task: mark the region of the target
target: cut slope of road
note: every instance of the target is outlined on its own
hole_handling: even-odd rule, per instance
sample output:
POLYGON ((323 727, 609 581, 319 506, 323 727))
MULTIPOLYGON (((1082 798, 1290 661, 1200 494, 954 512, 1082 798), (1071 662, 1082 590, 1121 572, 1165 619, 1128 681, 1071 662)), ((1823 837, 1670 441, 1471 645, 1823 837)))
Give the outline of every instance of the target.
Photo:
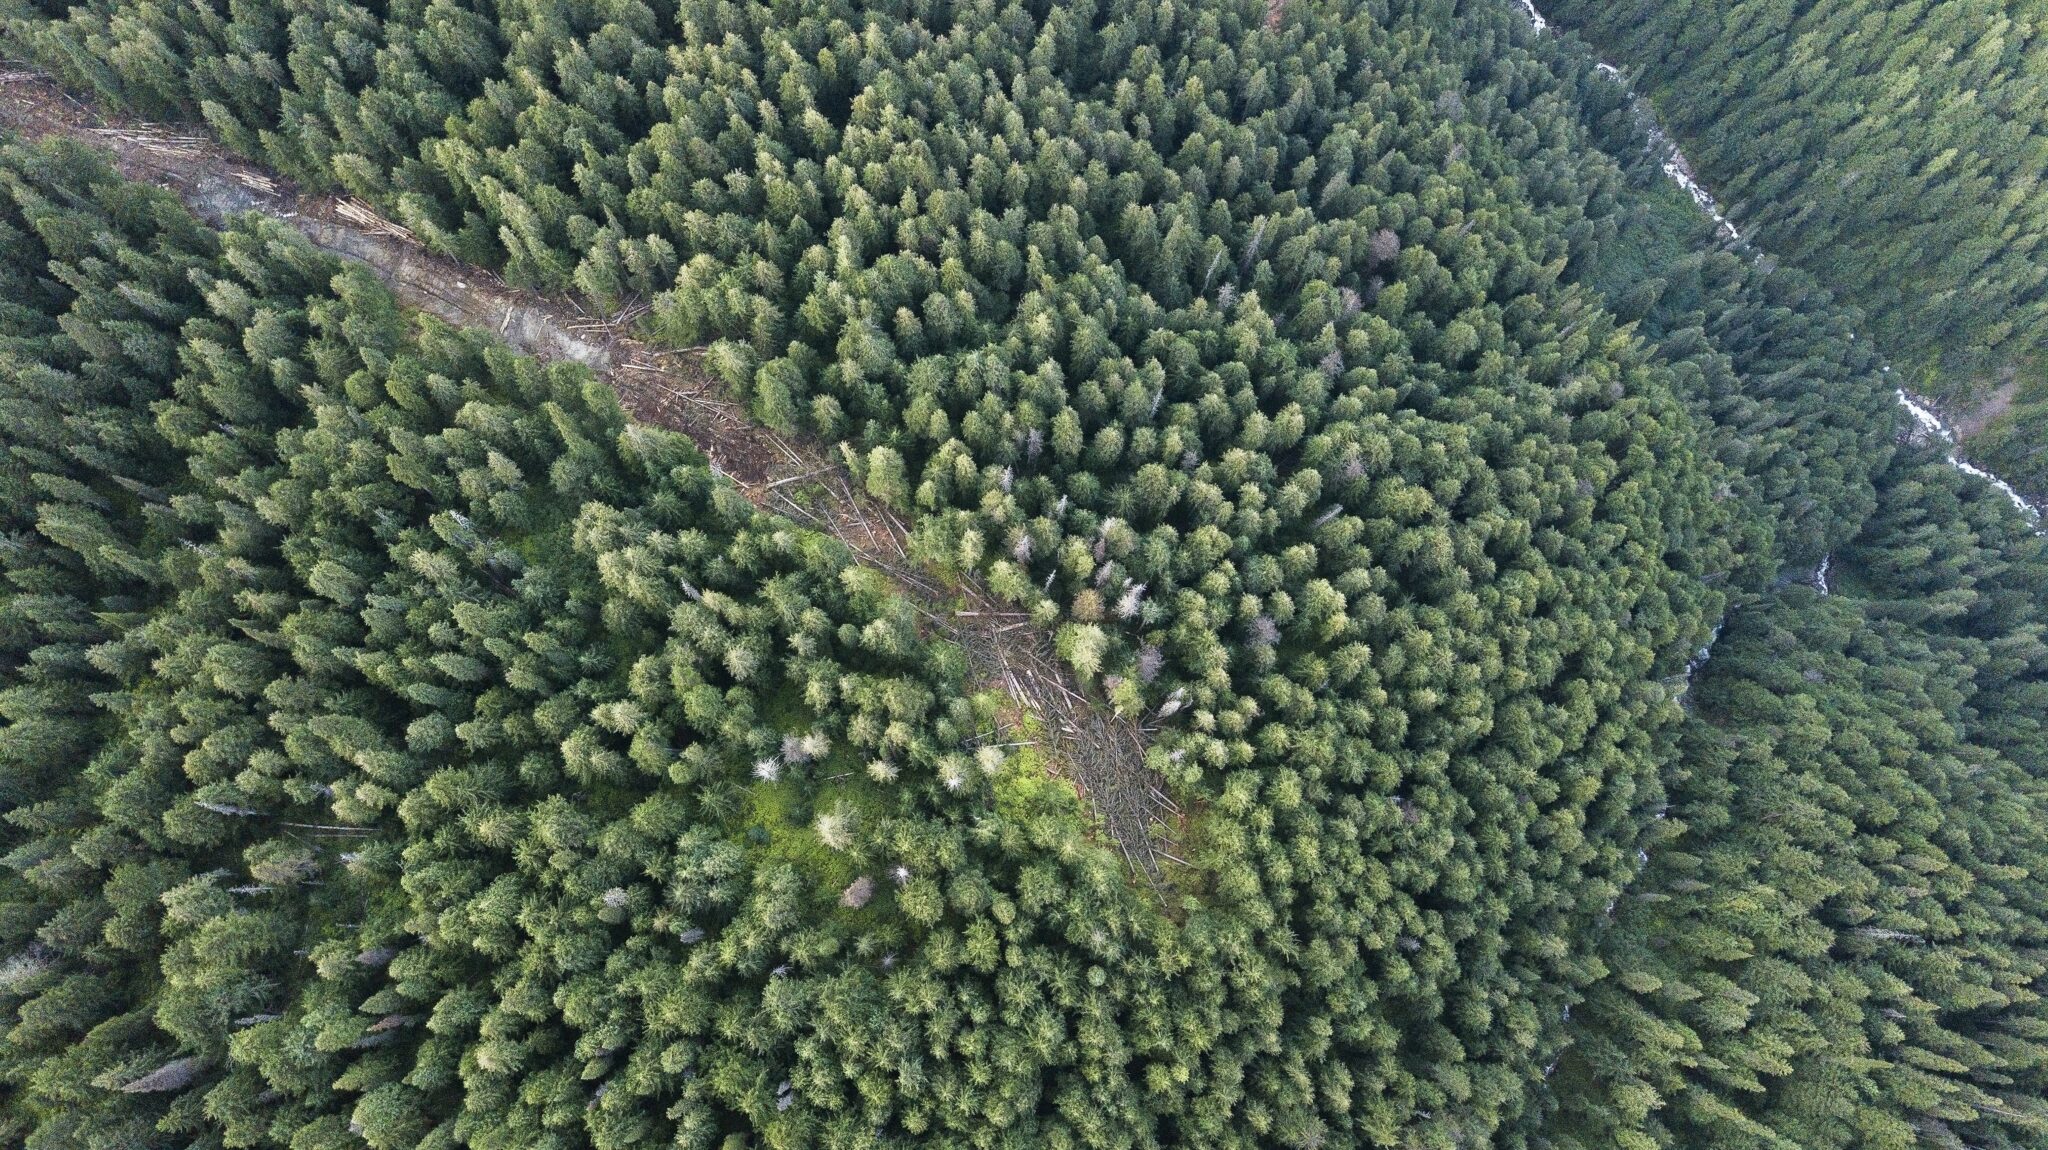
POLYGON ((910 554, 908 530, 891 510, 859 491, 847 472, 818 445, 778 434, 751 420, 740 403, 697 363, 698 354, 653 348, 628 334, 633 315, 595 316, 573 301, 509 287, 490 272, 426 252, 407 232, 349 196, 300 194, 286 182, 228 154, 207 137, 176 128, 110 117, 30 70, 0 71, 0 128, 33 139, 62 135, 104 148, 123 175, 165 186, 210 222, 248 210, 288 222, 317 246, 369 266, 405 304, 460 326, 485 328, 538 359, 581 362, 610 384, 633 419, 687 435, 754 504, 832 535, 896 582, 932 629, 965 650, 977 684, 1008 693, 1039 740, 1048 768, 1077 786, 1128 863, 1155 891, 1164 892, 1162 862, 1180 862, 1170 841, 1182 814, 1145 761, 1145 727, 1084 697, 1056 656, 1046 631, 972 579, 939 572, 910 554))

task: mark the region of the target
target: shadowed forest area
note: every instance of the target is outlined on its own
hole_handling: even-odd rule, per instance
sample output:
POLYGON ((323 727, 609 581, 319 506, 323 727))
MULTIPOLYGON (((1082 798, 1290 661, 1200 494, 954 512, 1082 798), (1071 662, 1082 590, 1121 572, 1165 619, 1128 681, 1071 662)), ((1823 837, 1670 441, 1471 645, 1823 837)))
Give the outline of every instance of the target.
POLYGON ((1897 358, 1906 386, 1937 401, 1966 438, 1971 455, 2040 502, 2048 489, 2048 281, 2040 248, 2048 234, 2048 193, 2037 182, 2048 154, 2048 7, 1970 0, 1897 5, 1841 0, 1786 5, 1745 0, 1599 3, 1565 0, 1545 7, 1639 79, 1707 177, 1762 245, 1798 264, 1863 309, 1880 346, 1897 358))

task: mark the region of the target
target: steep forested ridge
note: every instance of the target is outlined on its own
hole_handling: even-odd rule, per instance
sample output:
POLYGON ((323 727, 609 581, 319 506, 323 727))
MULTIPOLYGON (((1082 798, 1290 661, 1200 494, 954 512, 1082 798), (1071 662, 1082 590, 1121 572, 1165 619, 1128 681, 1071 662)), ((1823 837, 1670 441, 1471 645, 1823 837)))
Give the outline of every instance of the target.
POLYGON ((1832 564, 1832 595, 1798 586, 1734 617, 1690 695, 1697 709, 1650 864, 1618 905, 1602 959, 1611 971, 1576 1014, 1582 1029, 1552 1075, 1559 1109, 1530 1146, 2034 1146, 2048 1129, 2048 1063, 2041 1057, 2044 914, 2041 774, 2048 752, 2038 709, 2048 685, 2048 549, 1997 495, 1917 450, 1886 476, 1883 503, 1864 535, 1832 564))
POLYGON ((2038 553, 2000 511, 1909 450, 1856 319, 1800 275, 1697 249, 1703 226, 1659 184, 1616 86, 1504 5, 706 6, 473 10, 443 3, 386 8, 12 7, 6 35, 33 58, 134 107, 199 114, 231 144, 302 179, 362 193, 437 248, 547 289, 650 303, 650 333, 707 354, 771 426, 841 444, 870 492, 913 517, 920 552, 973 572, 1047 628, 1092 697, 1156 727, 1149 764, 1188 812, 1185 869, 1162 899, 1088 843, 1085 807, 999 736, 997 700, 959 700, 961 668, 878 579, 821 539, 749 510, 682 442, 625 424, 592 380, 400 313, 370 280, 253 221, 216 236, 73 152, 9 151, 10 401, 28 429, 80 423, 120 448, 64 453, 64 432, 19 431, 9 737, 37 767, 9 772, 1 1128, 36 1145, 1053 1145, 1826 1144, 1816 1112, 1851 1097, 1873 1140, 1950 1125, 2021 1144, 2036 1097, 2030 765, 2040 763, 2038 553), (1831 793, 1786 849, 1743 872, 1773 805, 1730 811, 1729 783, 1831 793), (1730 933, 1721 886, 1665 898, 1692 854, 1775 905, 1730 933), (1899 761, 1876 795, 1830 780, 1873 754, 1899 761), (1784 585, 1831 555, 1839 587, 1824 599, 1784 585), (1688 664, 1731 605, 1730 632, 1687 691, 1688 664), (1843 1063, 1807 1056, 1825 1044, 1860 1028, 1866 1047, 1843 1063), (1840 745, 1783 727, 1813 711, 1841 725, 1840 745), (1834 866, 1816 886, 1796 851, 1834 866))
POLYGON ((1971 417, 1971 454, 2028 493, 2048 494, 2048 387, 2040 359, 2048 334, 2048 291, 2039 246, 2048 229, 2048 195, 2037 182, 2048 153, 2048 10, 2038 4, 1959 0, 1898 5, 1842 0, 1787 4, 1749 0, 1607 3, 1564 0, 1545 10, 1583 33, 1639 79, 1706 178, 1763 246, 1800 264, 1864 308, 1879 343, 1897 356, 1910 386, 1971 417))

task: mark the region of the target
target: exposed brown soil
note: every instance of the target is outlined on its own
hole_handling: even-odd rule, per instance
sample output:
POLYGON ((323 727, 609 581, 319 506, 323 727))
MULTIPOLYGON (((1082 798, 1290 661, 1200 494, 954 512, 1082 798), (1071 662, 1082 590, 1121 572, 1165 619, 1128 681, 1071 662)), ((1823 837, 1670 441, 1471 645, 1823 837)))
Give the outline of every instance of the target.
POLYGON ((2018 372, 2008 367, 2001 375, 1999 385, 1978 401, 1967 405, 1957 403, 1952 413, 1945 411, 1944 418, 1960 441, 1966 442, 1984 430, 2011 407, 2017 396, 2020 384, 2018 372))
POLYGON ((698 349, 675 351, 651 346, 629 334, 635 314, 597 315, 572 299, 513 288, 488 271, 428 252, 408 232, 352 197, 302 192, 192 130, 110 117, 31 70, 0 71, 0 127, 30 139, 65 136, 105 149, 123 175, 171 189, 197 214, 213 223, 247 210, 293 225, 318 247, 368 265, 406 304, 451 323, 495 331, 510 344, 543 360, 570 360, 588 366, 609 382, 634 420, 686 434, 753 503, 843 540, 861 561, 889 573, 934 631, 965 650, 977 687, 999 689, 1014 699, 1050 769, 1076 786, 1136 874, 1164 894, 1161 859, 1177 862, 1170 843, 1181 816, 1144 760, 1146 731, 1139 723, 1085 697, 1056 658, 1046 632, 974 581, 947 577, 909 555, 907 529, 892 511, 860 492, 823 445, 779 435, 749 418, 744 405, 699 365, 698 349))

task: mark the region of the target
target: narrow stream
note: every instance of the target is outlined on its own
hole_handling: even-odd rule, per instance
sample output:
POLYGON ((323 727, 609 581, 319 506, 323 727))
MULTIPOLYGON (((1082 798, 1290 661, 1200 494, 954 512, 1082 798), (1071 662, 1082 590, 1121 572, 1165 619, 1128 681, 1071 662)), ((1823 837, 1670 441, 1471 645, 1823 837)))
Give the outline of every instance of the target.
MULTIPOLYGON (((1604 60, 1595 64, 1599 72, 1623 88, 1628 97, 1631 112, 1647 136, 1649 151, 1659 159, 1662 171, 1691 197, 1700 210, 1714 221, 1721 236, 1732 243, 1744 239, 1739 230, 1719 209, 1717 200, 1696 178, 1690 162, 1659 121, 1650 102, 1633 91, 1620 69, 1604 60)), ((1537 27, 1540 31, 1548 26, 1538 17, 1537 27)))
MULTIPOLYGON (((1711 217, 1723 238, 1731 242, 1743 242, 1743 234, 1720 210, 1716 199, 1696 178, 1690 163, 1660 122, 1650 102, 1632 89, 1624 73, 1611 63, 1599 61, 1596 69, 1623 88, 1633 113, 1648 138, 1651 154, 1659 159, 1663 172, 1688 194, 1703 213, 1711 217)), ((1961 453, 1958 437, 1933 410, 1929 401, 1896 388, 1897 402, 1910 416, 1921 433, 1947 445, 1946 460, 1958 470, 1985 481, 2006 496, 2020 512, 2035 523, 2037 531, 2048 532, 2042 509, 2033 505, 2008 482, 1968 461, 1961 453)), ((1538 33, 1551 28, 1533 0, 1518 0, 1538 33)), ((1818 576, 1824 594, 1826 589, 1824 568, 1818 576)))
POLYGON ((1970 462, 1960 454, 1956 435, 1926 403, 1900 388, 1895 391, 1898 404, 1904 407, 1924 433, 1947 444, 1949 448, 1946 458, 1950 464, 1965 473, 1983 480, 2005 495, 2014 505, 2037 523, 2037 531, 2042 529, 2042 510, 2034 506, 2008 482, 1970 462))
MULTIPOLYGON (((1621 70, 1608 62, 1598 61, 1597 70, 1624 89, 1634 116, 1645 133, 1652 156, 1658 159, 1665 175, 1675 182, 1714 223, 1720 235, 1730 243, 1744 242, 1742 232, 1721 212, 1714 196, 1696 178, 1690 163, 1658 119, 1650 102, 1634 90, 1621 70)), ((2035 521, 2037 532, 2048 534, 2041 512, 2003 479, 1969 462, 1960 454, 1957 437, 1926 402, 1897 387, 1895 396, 1922 434, 1947 444, 1946 461, 1962 472, 1984 480, 2005 495, 2023 515, 2035 521)), ((1683 673, 1681 696, 1707 661, 1726 624, 1726 617, 1716 623, 1708 639, 1687 665, 1683 673)), ((1821 595, 1830 595, 1831 554, 1825 555, 1810 579, 1821 595)), ((1549 31, 1550 25, 1532 0, 1518 0, 1537 32, 1549 31)), ((1547 1081, 1556 1070, 1563 1054, 1562 1047, 1541 1072, 1547 1081)), ((1647 868, 1651 860, 1647 850, 1637 850, 1637 875, 1647 868)), ((1569 1026, 1572 1008, 1563 1008, 1561 1021, 1569 1026)), ((1615 903, 1608 903, 1605 914, 1611 918, 1615 903)), ((1666 810, 1660 809, 1654 817, 1664 819, 1666 810)))
POLYGON ((1725 616, 1722 620, 1717 621, 1705 643, 1688 663, 1685 672, 1685 680, 1688 686, 1693 676, 1711 657, 1713 646, 1718 640, 1725 626, 1725 616))

